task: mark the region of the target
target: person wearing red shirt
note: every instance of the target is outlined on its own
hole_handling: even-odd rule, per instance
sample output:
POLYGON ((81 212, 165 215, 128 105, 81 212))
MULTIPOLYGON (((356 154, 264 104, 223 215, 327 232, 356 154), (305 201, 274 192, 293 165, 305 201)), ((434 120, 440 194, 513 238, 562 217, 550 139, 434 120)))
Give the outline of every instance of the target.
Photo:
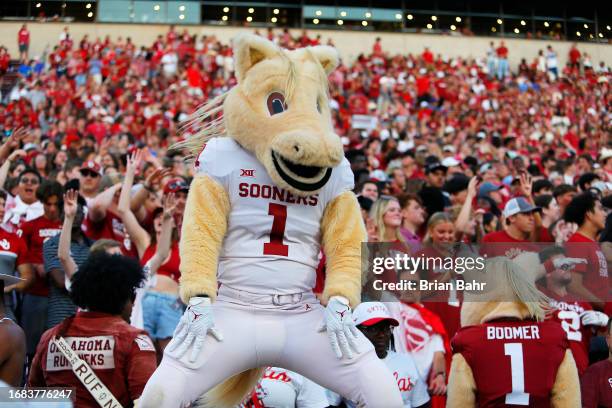
MULTIPOLYGON (((547 319, 558 322, 566 333, 579 374, 582 375, 589 365, 589 353, 590 341, 593 334, 593 327, 604 326, 608 323, 608 316, 600 312, 592 310, 591 305, 587 302, 580 301, 572 295, 568 293, 567 288, 572 279, 571 270, 562 268, 555 268, 538 282, 538 289, 550 299, 550 306, 553 313, 546 315, 547 319)), ((553 246, 543 250, 539 256, 543 260, 555 257, 559 258, 564 256, 564 251, 561 247, 553 246)))
POLYGON ((425 48, 422 54, 422 58, 426 65, 433 65, 434 61, 434 56, 432 52, 430 51, 429 47, 425 47, 425 48))
POLYGON ((425 101, 426 102, 430 102, 431 98, 430 92, 431 82, 429 75, 426 69, 420 69, 419 75, 416 79, 417 99, 417 105, 421 106, 421 102, 425 101))
POLYGON ((4 75, 8 70, 10 62, 10 56, 6 48, 2 46, 0 46, 0 75, 4 75))
POLYGON ((120 182, 116 182, 111 177, 101 183, 102 192, 88 205, 89 210, 85 219, 83 228, 86 236, 90 239, 95 240, 103 238, 114 240, 122 244, 122 253, 128 256, 137 257, 137 254, 126 231, 125 227, 121 218, 118 214, 117 203, 118 205, 121 186, 120 182), (113 183, 109 187, 108 183, 113 183))
POLYGON ((368 115, 368 106, 369 100, 362 92, 358 92, 351 95, 348 100, 348 104, 350 111, 351 115, 368 115))
POLYGON ((578 229, 568 240, 566 246, 566 252, 569 257, 583 258, 585 262, 577 265, 572 275, 572 281, 569 286, 569 292, 579 298, 592 302, 596 308, 603 310, 604 304, 609 298, 610 291, 607 260, 596 241, 599 233, 605 226, 606 215, 600 201, 591 192, 585 192, 574 197, 565 210, 564 221, 578 224, 578 229))
POLYGON ((501 41, 499 46, 496 50, 498 60, 497 71, 497 77, 500 81, 504 79, 508 71, 508 50, 504 42, 505 41, 501 41))
POLYGON ((44 268, 43 251, 43 244, 46 240, 59 234, 61 229, 60 209, 62 205, 63 187, 57 182, 44 182, 36 191, 37 198, 43 205, 44 212, 42 216, 24 223, 21 229, 22 238, 28 249, 26 258, 33 268, 33 273, 23 296, 21 324, 26 334, 27 346, 27 355, 33 358, 38 342, 46 326, 49 289, 44 268))
POLYGON ((18 46, 22 63, 26 63, 28 60, 28 53, 30 41, 30 34, 27 28, 26 24, 23 24, 21 28, 18 32, 18 46))
MULTIPOLYGON (((73 366, 56 345, 56 336, 64 339, 82 361, 86 363, 122 406, 132 406, 140 396, 148 380, 156 368, 155 348, 147 332, 128 325, 136 289, 144 282, 145 274, 137 261, 120 255, 111 255, 101 251, 90 256, 72 279, 71 296, 80 309, 75 316, 65 319, 61 323, 45 332, 37 348, 28 380, 28 387, 76 387, 74 398, 75 406, 91 408, 100 406, 72 370, 73 366)), ((89 375, 90 383, 95 380, 89 375)))
MULTIPOLYGON (((6 315, 13 320, 15 320, 16 295, 14 291, 23 291, 27 286, 27 282, 30 280, 33 273, 31 266, 27 259, 27 248, 21 237, 16 233, 8 231, 0 224, 0 274, 15 276, 25 278, 17 283, 9 285, 4 288, 4 292, 0 296, 4 296, 4 303, 6 315)), ((6 193, 0 190, 0 216, 4 216, 6 197, 6 193)))
POLYGON ((571 48, 569 52, 569 58, 570 66, 575 69, 578 70, 580 69, 580 62, 581 54, 579 50, 577 49, 577 45, 578 44, 574 43, 571 48))
MULTIPOLYGON (((575 363, 566 356, 572 356, 566 335, 559 324, 549 321, 539 322, 506 318, 499 318, 482 324, 462 327, 452 341, 453 357, 453 365, 456 364, 456 355, 461 355, 471 371, 473 378, 475 406, 484 407, 528 406, 533 407, 549 407, 555 395, 566 390, 561 390, 558 377, 561 367, 575 363)), ((450 407, 459 406, 452 403, 457 396, 451 393, 449 397, 450 407)))
POLYGON ((523 252, 538 252, 538 246, 529 239, 535 228, 535 222, 534 213, 542 210, 531 204, 523 197, 517 197, 508 201, 504 208, 503 215, 505 219, 505 229, 501 231, 497 231, 486 234, 483 238, 481 252, 491 257, 498 256, 505 256, 512 259, 523 252))
MULTIPOLYGON (((178 231, 173 227, 173 243, 170 256, 159 268, 156 275, 156 282, 154 286, 148 289, 142 300, 144 326, 156 342, 158 350, 161 354, 171 339, 172 335, 182 316, 184 309, 179 297, 179 284, 180 272, 179 267, 180 261, 178 247, 178 231)), ((168 221, 166 217, 172 217, 174 208, 169 211, 165 211, 161 208, 153 212, 153 226, 150 232, 143 228, 130 208, 130 193, 132 189, 135 172, 142 164, 142 150, 137 150, 127 159, 125 179, 121 191, 118 207, 118 212, 132 240, 141 262, 144 266, 153 256, 157 250, 157 244, 160 239, 163 221, 168 221)), ((174 207, 174 193, 170 192, 165 195, 165 207, 174 207)))
POLYGON ((610 319, 607 326, 606 335, 606 341, 608 348, 608 359, 592 364, 581 378, 581 386, 582 408, 612 407, 612 319, 610 319))
POLYGON ((372 53, 375 56, 382 56, 383 54, 382 48, 381 39, 380 37, 377 37, 373 46, 372 53))

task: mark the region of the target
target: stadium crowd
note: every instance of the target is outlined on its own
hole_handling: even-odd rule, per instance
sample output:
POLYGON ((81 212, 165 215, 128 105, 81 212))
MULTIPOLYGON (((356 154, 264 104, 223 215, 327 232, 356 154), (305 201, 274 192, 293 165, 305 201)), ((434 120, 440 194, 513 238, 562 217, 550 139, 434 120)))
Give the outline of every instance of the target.
MULTIPOLYGON (((0 274, 22 277, 22 281, 3 279, 4 299, 0 314, 20 325, 1 320, 0 327, 13 342, 2 342, 1 379, 11 385, 56 386, 79 383, 66 375, 67 363, 49 343, 54 335, 122 336, 116 347, 124 351, 126 361, 114 363, 112 354, 99 353, 93 368, 124 367, 125 378, 102 377, 125 407, 137 399, 185 309, 177 294, 180 279, 178 242, 192 170, 180 152, 168 149, 182 138, 180 123, 202 103, 234 86, 231 46, 211 36, 196 36, 172 28, 149 46, 135 46, 129 37, 73 39, 67 26, 51 51, 32 60, 28 54, 29 34, 25 25, 18 35, 19 61, 12 61, 5 47, 0 46, 0 83, 11 71, 19 74, 13 86, 0 96, 0 218, 0 274), (117 254, 138 260, 145 273, 130 261, 117 262, 117 254), (21 373, 21 360, 30 376, 21 373)), ((573 46, 566 66, 558 66, 554 45, 511 68, 503 41, 482 52, 482 58, 447 58, 426 48, 420 55, 388 54, 379 38, 369 54, 343 63, 330 76, 330 104, 335 130, 342 139, 351 166, 370 242, 391 242, 442 249, 445 243, 460 242, 483 244, 500 242, 519 246, 528 243, 600 242, 588 255, 589 263, 568 277, 546 276, 547 287, 562 304, 568 291, 590 300, 581 311, 598 310, 609 314, 607 262, 612 262, 612 163, 610 71, 604 60, 599 64, 573 46), (598 280, 581 279, 580 274, 599 264, 607 273, 598 280)), ((444 396, 452 336, 458 329, 459 302, 430 302, 414 299, 405 303, 402 351, 412 355, 417 372, 425 382, 430 396, 444 396)), ((585 338, 575 349, 579 371, 583 374, 583 404, 587 407, 612 404, 610 390, 602 401, 593 370, 612 370, 612 365, 591 364, 608 356, 602 333, 610 336, 607 315, 584 313, 580 316, 585 338)), ((320 44, 323 39, 269 30, 263 34, 286 49, 320 44)), ((82 406, 96 406, 85 390, 76 394, 82 406)), ((317 288, 322 286, 325 262, 321 263, 317 288)))

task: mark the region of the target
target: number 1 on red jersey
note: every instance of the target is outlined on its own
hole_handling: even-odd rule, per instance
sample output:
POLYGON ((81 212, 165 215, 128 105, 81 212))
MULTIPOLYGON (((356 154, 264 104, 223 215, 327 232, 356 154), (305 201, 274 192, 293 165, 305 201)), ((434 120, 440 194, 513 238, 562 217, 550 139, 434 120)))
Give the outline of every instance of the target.
POLYGON ((511 374, 511 382, 512 392, 507 394, 506 393, 505 403, 509 405, 518 405, 529 406, 529 394, 524 392, 525 388, 524 379, 525 381, 524 367, 523 348, 521 343, 505 343, 504 346, 505 355, 510 356, 511 374))
POLYGON ((269 210, 268 214, 273 217, 273 221, 270 236, 270 242, 264 244, 263 251, 264 255, 269 255, 288 256, 288 245, 284 244, 283 241, 286 224, 287 212, 287 206, 274 203, 269 203, 269 210))

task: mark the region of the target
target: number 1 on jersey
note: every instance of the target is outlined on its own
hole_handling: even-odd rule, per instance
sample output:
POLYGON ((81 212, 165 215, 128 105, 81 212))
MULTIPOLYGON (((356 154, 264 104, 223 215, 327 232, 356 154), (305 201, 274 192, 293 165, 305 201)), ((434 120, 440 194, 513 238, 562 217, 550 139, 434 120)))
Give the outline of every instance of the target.
POLYGON ((270 233, 270 242, 264 244, 263 251, 264 255, 269 255, 288 256, 288 245, 284 244, 283 241, 286 224, 287 212, 287 206, 274 203, 269 203, 269 210, 268 214, 273 217, 272 227, 270 233))
POLYGON ((511 374, 511 382, 512 392, 507 394, 506 393, 505 403, 509 405, 516 405, 529 406, 529 394, 524 392, 524 383, 525 379, 524 370, 523 348, 521 343, 505 343, 504 346, 505 355, 510 356, 511 374))

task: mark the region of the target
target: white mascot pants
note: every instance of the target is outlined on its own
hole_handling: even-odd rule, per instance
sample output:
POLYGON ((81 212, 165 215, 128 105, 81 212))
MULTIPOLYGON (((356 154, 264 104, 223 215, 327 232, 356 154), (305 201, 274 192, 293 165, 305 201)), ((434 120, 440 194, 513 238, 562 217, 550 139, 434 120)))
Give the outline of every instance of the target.
POLYGON ((385 365, 377 356, 371 343, 360 333, 358 340, 359 355, 355 353, 353 359, 338 359, 332 350, 326 332, 318 332, 318 327, 323 319, 323 307, 312 293, 285 295, 265 295, 248 293, 222 286, 216 301, 212 304, 215 324, 225 338, 220 342, 208 335, 198 358, 193 364, 188 361, 191 348, 178 360, 165 353, 162 362, 148 382, 138 403, 138 408, 177 408, 185 406, 228 378, 252 368, 271 366, 280 367, 296 372, 362 406, 374 408, 403 408, 402 398, 394 378, 385 365))

